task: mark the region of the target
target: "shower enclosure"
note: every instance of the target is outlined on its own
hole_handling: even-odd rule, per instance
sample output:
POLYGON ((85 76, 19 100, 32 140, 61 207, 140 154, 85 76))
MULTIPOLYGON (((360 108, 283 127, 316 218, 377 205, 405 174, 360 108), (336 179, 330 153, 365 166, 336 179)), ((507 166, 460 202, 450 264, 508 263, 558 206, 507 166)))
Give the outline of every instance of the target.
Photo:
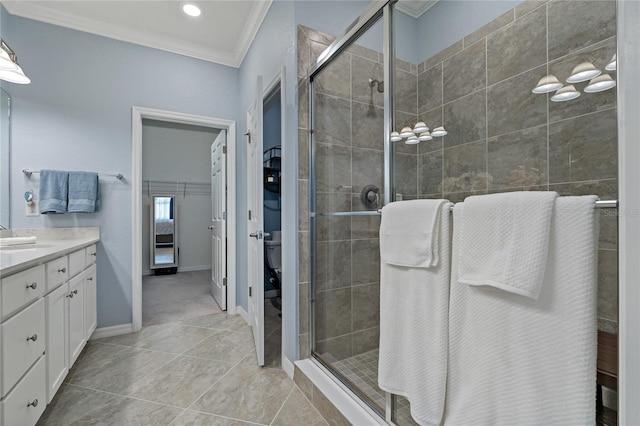
MULTIPOLYGON (((300 175, 300 205, 309 197, 308 211, 301 210, 301 263, 308 262, 309 269, 301 267, 301 347, 308 346, 310 356, 323 365, 375 412, 397 424, 413 424, 407 399, 386 394, 377 387, 379 324, 379 209, 388 202, 424 198, 445 198, 458 203, 468 196, 509 191, 556 191, 561 195, 598 195, 602 201, 618 199, 616 80, 616 3, 611 1, 469 1, 441 2, 419 15, 393 2, 376 2, 338 39, 310 28, 298 28, 301 152, 310 169, 300 175), (557 93, 541 86, 556 78, 563 90, 557 93), (574 77, 583 70, 590 70, 586 79, 574 77)), ((618 225, 616 209, 601 209, 598 273, 598 322, 599 350, 598 369, 599 421, 610 422, 616 418, 617 365, 610 363, 616 359, 618 324, 618 225)))

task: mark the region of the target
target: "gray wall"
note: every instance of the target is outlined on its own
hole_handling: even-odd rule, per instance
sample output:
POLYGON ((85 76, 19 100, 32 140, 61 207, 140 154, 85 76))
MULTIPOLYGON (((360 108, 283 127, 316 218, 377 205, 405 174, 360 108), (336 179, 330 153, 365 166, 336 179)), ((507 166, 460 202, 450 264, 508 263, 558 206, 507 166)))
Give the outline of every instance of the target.
MULTIPOLYGON (((214 129, 148 120, 143 120, 142 137, 142 180, 161 181, 174 181, 210 184, 211 158, 211 144, 220 131, 214 129)), ((177 212, 176 226, 178 231, 177 246, 179 250, 179 271, 201 270, 211 268, 211 238, 207 228, 211 223, 211 200, 210 185, 207 193, 192 194, 193 186, 188 186, 186 196, 182 185, 150 185, 151 194, 148 194, 147 186, 143 184, 143 236, 142 240, 143 254, 143 273, 150 273, 150 239, 151 195, 176 195, 175 207, 177 212)))
MULTIPOLYGON (((459 202, 469 195, 518 190, 551 190, 563 195, 596 194, 602 199, 617 199, 617 133, 616 90, 610 90, 594 94, 583 93, 578 99, 562 103, 551 102, 548 96, 530 93, 540 78, 550 72, 564 82, 578 63, 589 61, 602 71, 616 50, 616 4, 610 1, 571 2, 553 1, 547 3, 530 1, 522 4, 454 43, 418 66, 418 117, 432 127, 441 122, 449 132, 448 136, 419 144, 418 196, 422 198, 445 198, 459 202)), ((598 325, 601 330, 617 333, 617 218, 615 211, 600 211, 601 219, 598 282, 598 325)), ((576 88, 582 92, 587 82, 576 84, 576 88)))
MULTIPOLYGON (((7 36, 32 80, 31 84, 23 86, 13 85, 7 88, 13 101, 12 158, 12 227, 54 227, 97 226, 101 228, 101 241, 98 247, 98 328, 131 323, 132 250, 131 239, 131 109, 133 105, 236 120, 238 73, 236 69, 22 18, 11 15, 9 22, 10 30, 7 36), (101 180, 102 211, 94 214, 43 215, 38 217, 25 217, 22 195, 25 190, 38 187, 38 177, 26 178, 20 171, 25 168, 84 169, 107 173, 122 173, 125 177, 122 181, 106 178, 101 180)), ((244 264, 238 263, 238 269, 244 270, 244 264)))

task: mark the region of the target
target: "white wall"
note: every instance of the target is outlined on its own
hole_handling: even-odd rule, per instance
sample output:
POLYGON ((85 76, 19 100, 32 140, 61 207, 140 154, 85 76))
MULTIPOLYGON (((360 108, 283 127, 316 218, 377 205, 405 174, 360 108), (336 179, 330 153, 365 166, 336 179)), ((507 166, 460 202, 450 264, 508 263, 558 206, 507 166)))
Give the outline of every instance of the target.
MULTIPOLYGON (((142 180, 195 182, 210 183, 210 150, 211 144, 219 132, 209 128, 148 120, 143 120, 142 139, 142 180)), ((179 271, 203 270, 211 267, 211 238, 207 228, 211 222, 211 195, 183 195, 183 186, 177 186, 161 194, 176 195, 177 224, 179 256, 179 271)), ((150 271, 150 224, 151 198, 147 193, 143 183, 143 237, 142 241, 143 253, 143 273, 150 271)))

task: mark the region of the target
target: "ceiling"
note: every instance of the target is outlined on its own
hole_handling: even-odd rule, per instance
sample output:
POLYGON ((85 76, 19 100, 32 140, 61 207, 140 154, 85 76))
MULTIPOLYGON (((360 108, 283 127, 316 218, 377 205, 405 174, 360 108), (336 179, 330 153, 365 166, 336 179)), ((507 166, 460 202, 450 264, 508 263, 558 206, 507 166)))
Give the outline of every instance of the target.
POLYGON ((193 18, 183 13, 181 9, 183 1, 167 0, 118 1, 100 0, 66 1, 56 0, 3 0, 2 3, 11 14, 116 39, 239 68, 273 0, 194 0, 203 10, 201 17, 193 18))
MULTIPOLYGON (((128 0, 124 1, 102 0, 0 0, 10 14, 82 31, 234 67, 240 66, 273 0, 194 0, 203 10, 202 16, 195 18, 186 15, 180 10, 184 1, 166 0, 128 0)), ((400 0, 397 5, 399 10, 417 18, 437 2, 437 0, 400 0)))

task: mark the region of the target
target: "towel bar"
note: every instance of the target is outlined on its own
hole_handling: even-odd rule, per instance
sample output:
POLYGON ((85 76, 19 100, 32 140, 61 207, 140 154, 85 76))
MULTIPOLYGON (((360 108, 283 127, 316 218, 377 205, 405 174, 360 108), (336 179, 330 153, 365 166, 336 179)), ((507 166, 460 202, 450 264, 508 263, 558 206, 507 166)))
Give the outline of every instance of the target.
MULTIPOLYGON (((39 174, 41 170, 37 170, 23 169, 22 172, 28 177, 29 177, 33 174, 39 174)), ((114 177, 119 180, 123 180, 123 175, 121 174, 113 174, 99 173, 99 176, 103 176, 114 177)))
MULTIPOLYGON (((594 208, 598 209, 602 209, 611 208, 616 209, 618 206, 618 200, 599 200, 595 202, 595 204, 594 208)), ((380 214, 383 211, 379 208, 376 212, 380 214)), ((453 211, 455 204, 451 206, 450 210, 453 211)))

